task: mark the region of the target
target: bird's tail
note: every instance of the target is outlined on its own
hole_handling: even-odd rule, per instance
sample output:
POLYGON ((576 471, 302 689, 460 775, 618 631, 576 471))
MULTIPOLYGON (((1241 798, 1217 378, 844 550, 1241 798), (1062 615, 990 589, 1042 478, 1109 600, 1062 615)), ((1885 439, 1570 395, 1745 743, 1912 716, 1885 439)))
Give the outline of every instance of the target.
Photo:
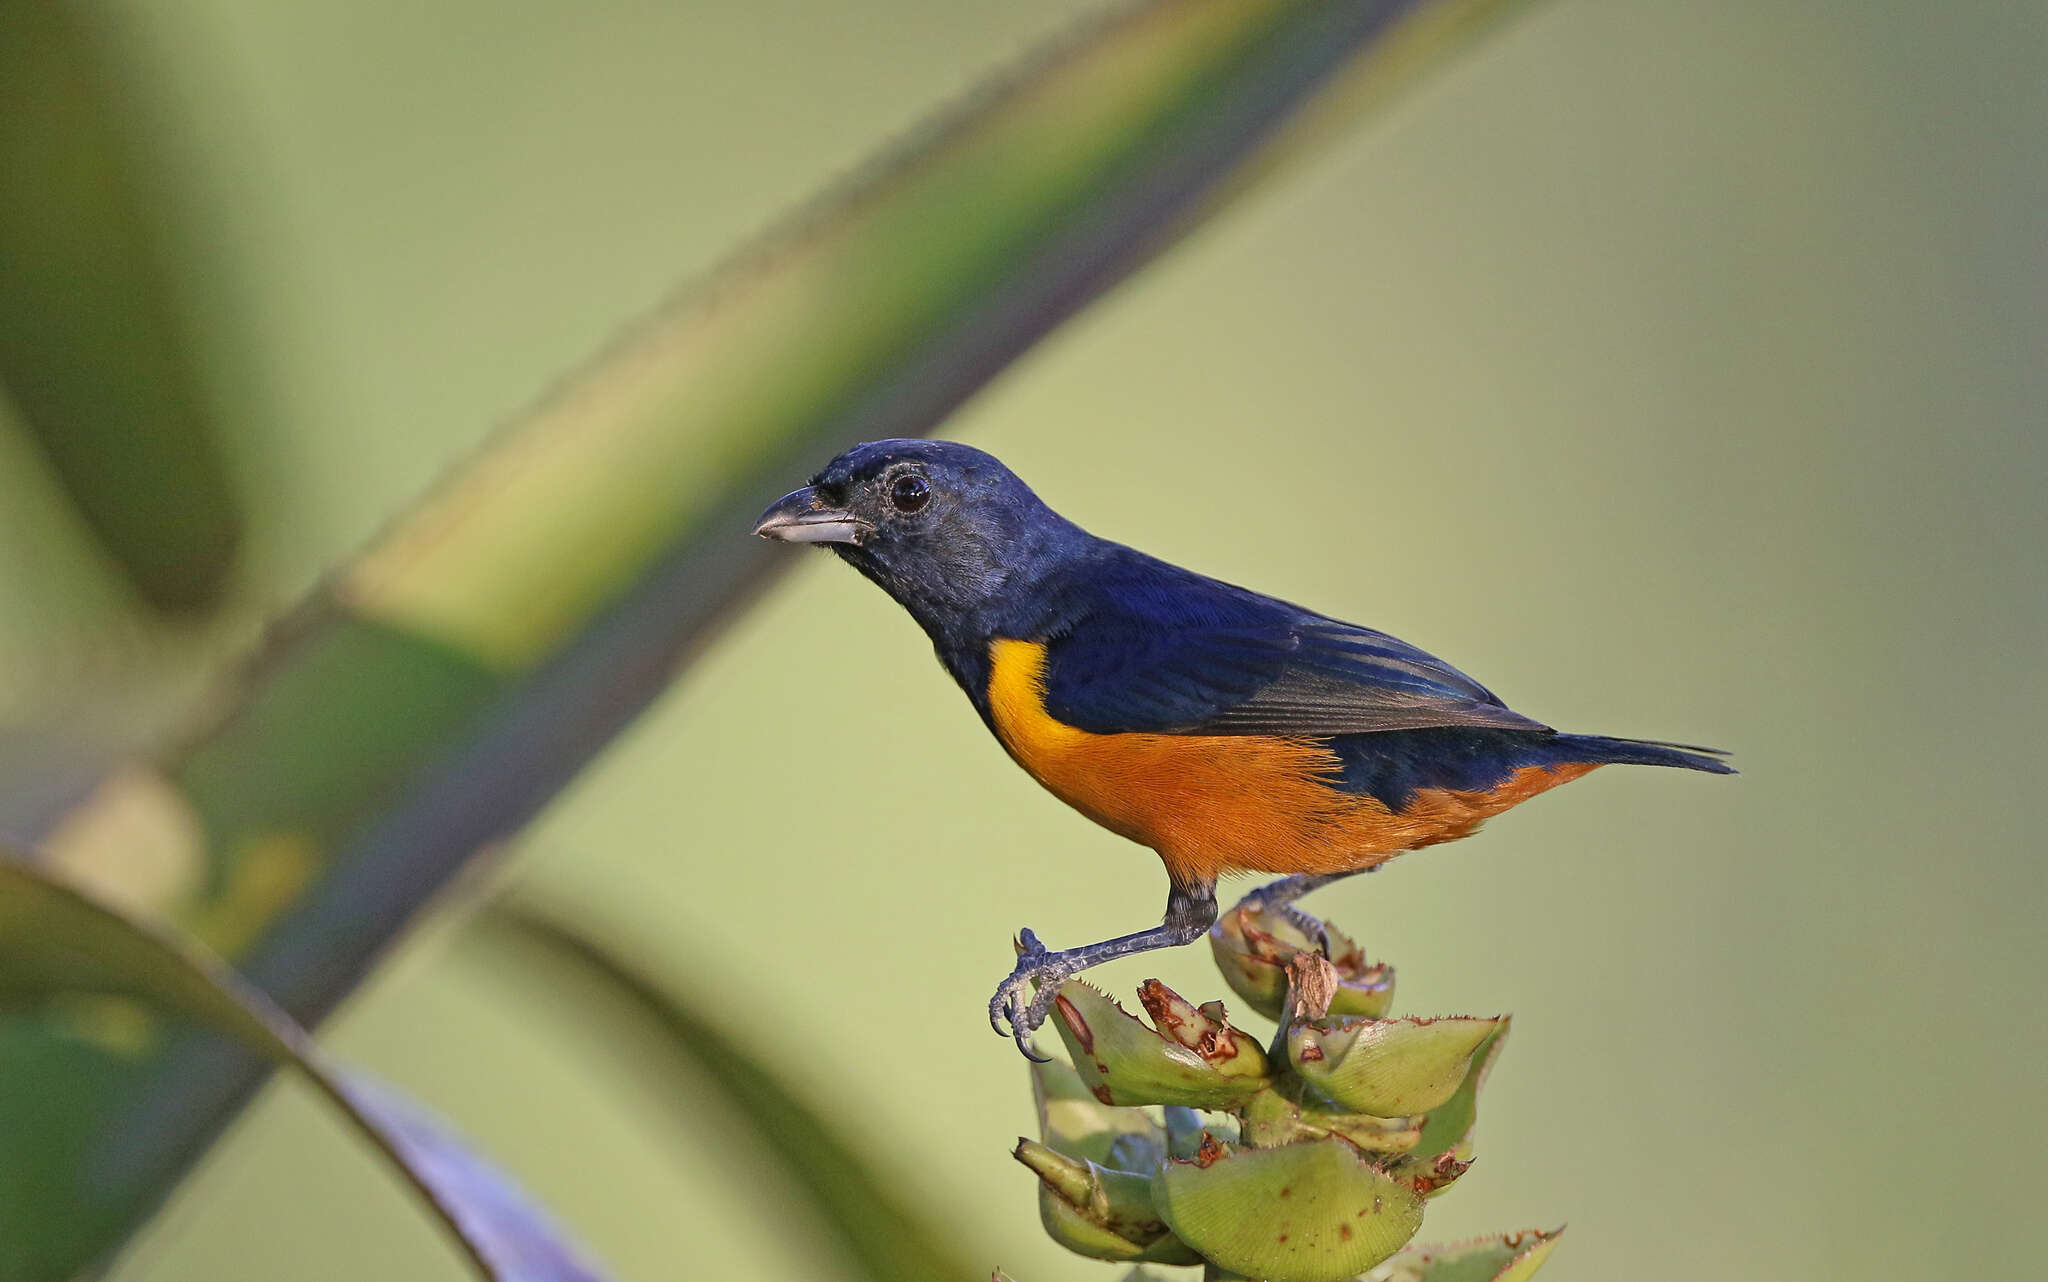
POLYGON ((1720 758, 1726 755, 1722 750, 1666 742, 1579 735, 1561 735, 1557 742, 1574 754, 1574 759, 1609 764, 1638 764, 1682 768, 1719 774, 1736 774, 1736 770, 1720 758))

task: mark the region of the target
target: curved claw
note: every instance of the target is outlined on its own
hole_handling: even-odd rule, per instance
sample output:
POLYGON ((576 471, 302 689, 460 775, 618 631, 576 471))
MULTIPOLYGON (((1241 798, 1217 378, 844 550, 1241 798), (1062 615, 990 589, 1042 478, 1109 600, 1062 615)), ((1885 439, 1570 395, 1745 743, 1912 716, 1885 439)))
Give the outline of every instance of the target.
POLYGON ((992 1030, 999 1035, 1007 1035, 1004 1026, 1005 1021, 1015 1025, 1014 1013, 1016 1005, 1013 986, 1019 982, 1019 974, 1015 971, 998 986, 989 1003, 989 1017, 992 1030))

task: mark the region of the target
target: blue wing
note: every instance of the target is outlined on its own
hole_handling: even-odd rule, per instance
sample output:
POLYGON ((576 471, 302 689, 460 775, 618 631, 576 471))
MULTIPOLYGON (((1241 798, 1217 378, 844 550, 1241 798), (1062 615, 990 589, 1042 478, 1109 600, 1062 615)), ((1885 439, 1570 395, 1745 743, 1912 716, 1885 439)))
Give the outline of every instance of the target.
POLYGON ((1120 549, 1117 558, 1092 564, 1078 582, 1065 585, 1063 621, 1047 641, 1046 710, 1062 722, 1096 733, 1133 732, 1314 737, 1450 726, 1547 731, 1547 727, 1513 712, 1477 682, 1418 648, 1375 630, 1348 624, 1120 549))

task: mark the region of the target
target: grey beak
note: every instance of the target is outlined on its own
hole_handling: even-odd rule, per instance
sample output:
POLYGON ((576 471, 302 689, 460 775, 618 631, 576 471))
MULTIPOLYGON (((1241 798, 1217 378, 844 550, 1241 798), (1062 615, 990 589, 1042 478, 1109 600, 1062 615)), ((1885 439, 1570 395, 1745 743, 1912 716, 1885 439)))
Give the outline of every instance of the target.
POLYGON ((813 487, 805 487, 783 496, 763 512, 754 529, 756 536, 794 543, 838 543, 853 544, 859 541, 859 523, 851 511, 824 505, 813 487))

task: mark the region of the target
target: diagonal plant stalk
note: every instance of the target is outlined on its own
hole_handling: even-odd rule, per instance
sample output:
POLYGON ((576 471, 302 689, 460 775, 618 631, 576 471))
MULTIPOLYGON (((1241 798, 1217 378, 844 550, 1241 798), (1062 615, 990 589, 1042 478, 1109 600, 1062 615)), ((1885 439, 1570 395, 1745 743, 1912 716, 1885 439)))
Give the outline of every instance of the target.
MULTIPOLYGON (((175 920, 232 961, 302 1023, 324 1016, 458 869, 517 830, 655 694, 724 615, 763 583, 771 562, 742 529, 779 480, 856 439, 924 432, 1042 335, 1192 227, 1301 103, 1354 62, 1376 104, 1509 6, 1505 0, 1163 0, 1126 11, 1038 57, 629 335, 504 432, 304 604, 212 724, 150 761, 114 775, 42 836, 55 865, 125 903, 175 920)), ((87 1207, 69 1240, 0 1244, 35 1263, 23 1276, 61 1278, 109 1252, 167 1191, 262 1078, 261 1063, 192 1042, 112 1051, 17 1017, 0 1022, 0 1078, 33 1086, 0 1093, 0 1134, 37 1138, 0 1147, 0 1188, 24 1189, 30 1226, 36 1200, 87 1207)))

